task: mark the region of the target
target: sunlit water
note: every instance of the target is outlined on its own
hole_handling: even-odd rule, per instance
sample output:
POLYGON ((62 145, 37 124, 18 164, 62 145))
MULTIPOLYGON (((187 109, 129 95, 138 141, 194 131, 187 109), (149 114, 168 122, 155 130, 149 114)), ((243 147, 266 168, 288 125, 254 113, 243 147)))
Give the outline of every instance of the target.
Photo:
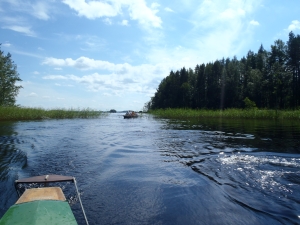
MULTIPOLYGON (((51 120, 28 122, 0 123, 0 217, 17 199, 13 184, 15 179, 46 174, 70 175, 76 177, 84 207, 90 224, 265 224, 300 224, 300 123, 226 120, 183 121, 159 119, 148 115, 135 119, 123 119, 122 114, 112 114, 107 117, 97 119, 51 120)), ((70 192, 67 196, 80 224, 85 224, 75 193, 70 192)), ((70 183, 62 186, 66 191, 70 183)))

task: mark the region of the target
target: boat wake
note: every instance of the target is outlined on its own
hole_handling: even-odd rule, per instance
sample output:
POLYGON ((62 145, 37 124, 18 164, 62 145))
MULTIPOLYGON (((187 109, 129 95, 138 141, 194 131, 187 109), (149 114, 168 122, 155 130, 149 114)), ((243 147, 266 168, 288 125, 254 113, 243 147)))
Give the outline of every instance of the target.
POLYGON ((298 192, 300 180, 300 159, 294 155, 288 155, 264 153, 240 154, 242 153, 232 154, 227 154, 221 153, 216 156, 211 156, 203 159, 199 162, 190 163, 193 170, 205 176, 216 183, 222 190, 229 200, 251 210, 265 214, 275 218, 283 223, 289 222, 295 224, 299 222, 299 196, 298 192))

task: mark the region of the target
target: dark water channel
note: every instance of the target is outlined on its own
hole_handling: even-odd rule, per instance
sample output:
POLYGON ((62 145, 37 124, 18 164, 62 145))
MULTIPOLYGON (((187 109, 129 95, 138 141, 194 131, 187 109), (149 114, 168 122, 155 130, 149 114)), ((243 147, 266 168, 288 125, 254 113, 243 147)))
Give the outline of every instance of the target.
MULTIPOLYGON (((98 119, 52 120, 25 122, 0 122, 0 217, 18 199, 13 187, 14 179, 47 174, 71 175, 76 177, 87 216, 90 224, 245 224, 300 224, 300 122, 295 122, 220 120, 186 121, 159 119, 148 115, 135 119, 123 119, 121 114, 112 114, 107 117, 98 119)), ((80 225, 85 223, 79 208, 79 203, 71 192, 68 196, 80 225)), ((67 183, 63 188, 69 188, 67 183)))

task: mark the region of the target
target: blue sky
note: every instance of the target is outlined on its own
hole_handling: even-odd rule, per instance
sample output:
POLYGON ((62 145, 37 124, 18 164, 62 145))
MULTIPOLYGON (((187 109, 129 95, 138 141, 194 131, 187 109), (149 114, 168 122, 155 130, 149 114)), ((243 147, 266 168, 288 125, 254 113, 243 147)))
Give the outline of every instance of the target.
POLYGON ((177 70, 183 67, 195 69, 195 65, 235 56, 239 59, 247 54, 248 50, 257 51, 261 44, 268 50, 275 40, 280 39, 287 42, 290 30, 300 35, 300 1, 296 0, 283 1, 277 0, 125 0, 50 0, 44 1, 26 0, 0 0, 0 40, 2 51, 11 53, 14 61, 17 65, 23 87, 17 98, 17 105, 33 107, 41 107, 46 109, 59 108, 90 108, 100 110, 128 110, 141 110, 146 102, 153 96, 161 80, 168 75, 171 70, 177 70))

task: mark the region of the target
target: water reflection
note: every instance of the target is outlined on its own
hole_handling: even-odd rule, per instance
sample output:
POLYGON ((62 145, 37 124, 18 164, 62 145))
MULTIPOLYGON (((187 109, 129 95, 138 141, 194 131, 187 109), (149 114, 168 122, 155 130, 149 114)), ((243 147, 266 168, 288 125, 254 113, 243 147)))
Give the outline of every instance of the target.
POLYGON ((289 153, 300 153, 300 122, 296 121, 257 120, 247 120, 229 119, 225 120, 219 119, 208 119, 202 120, 191 119, 182 121, 174 120, 165 120, 161 128, 163 129, 180 130, 199 131, 199 133, 195 132, 195 135, 201 135, 206 136, 210 143, 214 145, 213 147, 220 148, 228 146, 240 146, 253 147, 260 151, 282 152, 289 153))
POLYGON ((18 139, 18 134, 15 130, 15 123, 11 122, 2 122, 0 126, 0 190, 1 190, 0 194, 1 204, 0 209, 0 213, 9 206, 15 202, 16 194, 13 185, 14 180, 18 178, 18 171, 25 167, 27 163, 27 157, 26 153, 18 148, 18 146, 21 142, 19 138, 18 139), (15 196, 15 198, 11 198, 11 196, 15 196))

